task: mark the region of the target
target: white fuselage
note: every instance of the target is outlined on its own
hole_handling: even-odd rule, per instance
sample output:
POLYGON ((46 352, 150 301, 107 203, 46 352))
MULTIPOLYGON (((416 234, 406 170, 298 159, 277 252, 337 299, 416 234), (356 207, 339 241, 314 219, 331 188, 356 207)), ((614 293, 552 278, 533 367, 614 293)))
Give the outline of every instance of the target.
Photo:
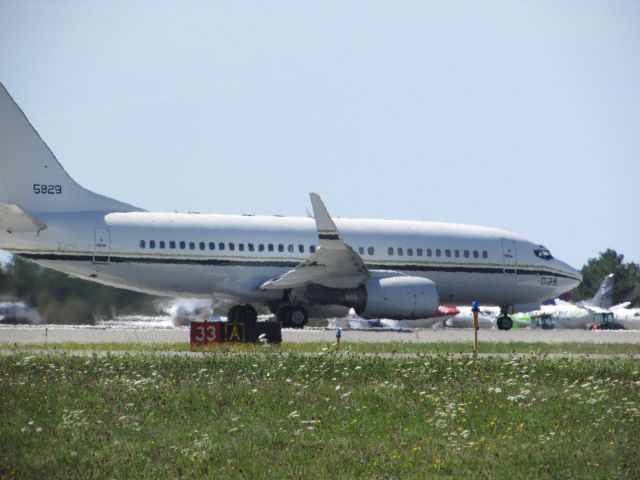
MULTIPOLYGON (((106 284, 161 295, 184 295, 255 302, 277 301, 283 296, 283 291, 259 289, 263 283, 292 269, 309 257, 318 242, 314 220, 310 218, 137 212, 120 213, 75 212, 71 213, 41 213, 36 215, 48 227, 38 234, 0 232, 0 248, 51 268, 106 284)), ((437 284, 440 300, 444 304, 464 305, 474 300, 491 305, 508 305, 536 302, 558 295, 576 286, 581 279, 578 272, 559 260, 538 258, 534 253, 537 244, 508 232, 484 227, 426 222, 389 220, 337 219, 336 223, 348 245, 358 252, 369 270, 386 270, 428 278, 437 284)))

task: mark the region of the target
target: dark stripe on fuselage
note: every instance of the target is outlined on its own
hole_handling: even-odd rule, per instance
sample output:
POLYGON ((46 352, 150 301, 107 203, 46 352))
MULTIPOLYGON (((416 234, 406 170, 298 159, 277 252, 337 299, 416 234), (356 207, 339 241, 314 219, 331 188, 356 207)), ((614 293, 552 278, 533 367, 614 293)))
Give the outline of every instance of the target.
MULTIPOLYGON (((100 255, 77 255, 48 253, 44 254, 36 253, 19 253, 20 257, 36 261, 66 261, 106 263, 156 264, 179 265, 226 266, 251 267, 281 267, 294 268, 301 262, 286 260, 241 260, 205 258, 150 257, 133 257, 111 256, 107 258, 104 254, 100 255)), ((365 263, 368 268, 374 270, 386 270, 408 272, 436 272, 459 273, 505 274, 505 269, 501 267, 449 265, 403 264, 392 265, 386 264, 365 263)), ((507 274, 549 276, 561 278, 577 279, 573 276, 549 270, 539 269, 530 269, 518 268, 514 271, 513 266, 508 266, 507 274)))
POLYGON ((318 235, 320 240, 337 240, 339 239, 338 234, 320 234, 318 235))

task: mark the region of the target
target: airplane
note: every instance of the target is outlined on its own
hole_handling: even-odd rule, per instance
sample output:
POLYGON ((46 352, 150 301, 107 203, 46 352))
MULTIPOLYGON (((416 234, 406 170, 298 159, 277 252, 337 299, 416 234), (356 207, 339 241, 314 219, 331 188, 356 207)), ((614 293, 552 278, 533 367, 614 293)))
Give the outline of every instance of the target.
MULTIPOLYGON (((449 318, 444 321, 444 326, 448 328, 473 328, 473 314, 471 306, 458 306, 459 313, 449 318)), ((499 307, 488 306, 482 305, 478 313, 478 329, 493 329, 497 324, 497 319, 500 315, 501 312, 499 307)), ((510 313, 509 317, 513 325, 513 317, 510 313)))
POLYGON ((429 222, 368 219, 332 219, 318 194, 310 193, 314 218, 181 213, 155 213, 91 192, 72 180, 1 83, 0 87, 0 249, 49 268, 108 285, 164 296, 203 297, 232 304, 227 317, 232 321, 250 323, 257 321, 256 305, 266 305, 284 326, 304 327, 310 314, 321 316, 332 310, 354 308, 363 318, 419 319, 433 316, 441 304, 469 304, 474 300, 501 308, 498 327, 508 330, 512 324, 506 313, 510 305, 542 301, 574 288, 581 280, 580 272, 552 256, 547 248, 515 234, 488 227, 429 222))
POLYGON ((640 308, 628 308, 631 302, 625 302, 611 307, 611 311, 613 314, 616 322, 622 325, 625 329, 634 330, 640 329, 640 308))
MULTIPOLYGON (((545 304, 538 308, 532 305, 520 305, 514 308, 514 312, 509 314, 515 328, 540 328, 549 329, 553 328, 566 329, 587 328, 589 324, 597 323, 598 317, 606 314, 611 304, 613 292, 613 274, 609 274, 603 281, 599 289, 592 298, 575 304, 558 299, 554 299, 553 304, 545 304)), ((446 320, 445 326, 451 328, 472 328, 472 314, 471 307, 459 307, 460 313, 446 320)), ((482 306, 479 313, 479 328, 484 329, 495 328, 500 312, 499 308, 488 306, 482 306)))
MULTIPOLYGON (((556 299, 555 304, 549 305, 542 305, 539 310, 531 312, 525 315, 529 317, 532 326, 539 326, 543 328, 570 329, 583 329, 594 323, 600 323, 602 317, 610 313, 609 309, 611 306, 613 293, 614 279, 614 274, 609 274, 604 278, 602 283, 595 295, 590 299, 579 302, 575 304, 556 299)), ((524 321, 527 319, 515 316, 514 321, 524 321)))
POLYGON ((403 320, 383 318, 377 319, 364 319, 358 315, 352 308, 347 316, 338 318, 330 318, 328 324, 330 328, 375 328, 398 329, 431 328, 438 322, 443 323, 451 317, 459 313, 459 308, 452 306, 440 305, 437 312, 433 316, 428 318, 408 320, 404 319, 403 320))

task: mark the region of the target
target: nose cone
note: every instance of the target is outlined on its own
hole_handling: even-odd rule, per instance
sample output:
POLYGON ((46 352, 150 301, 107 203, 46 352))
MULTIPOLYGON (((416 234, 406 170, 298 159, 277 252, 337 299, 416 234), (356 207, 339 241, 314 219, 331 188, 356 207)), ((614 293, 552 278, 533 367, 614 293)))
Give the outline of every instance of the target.
POLYGON ((582 280, 581 272, 572 267, 566 263, 558 260, 557 263, 557 268, 563 272, 564 278, 563 285, 566 289, 565 291, 571 290, 579 285, 582 280))

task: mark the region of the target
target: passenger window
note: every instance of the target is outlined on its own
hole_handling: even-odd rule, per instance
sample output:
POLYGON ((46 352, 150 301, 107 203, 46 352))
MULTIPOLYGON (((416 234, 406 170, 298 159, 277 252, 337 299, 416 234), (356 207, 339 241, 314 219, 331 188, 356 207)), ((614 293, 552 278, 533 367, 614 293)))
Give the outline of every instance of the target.
POLYGON ((272 244, 268 244, 268 250, 269 252, 273 252, 274 250, 274 245, 272 244))
POLYGON ((186 244, 185 241, 180 241, 179 246, 180 244, 180 249, 184 249, 186 248, 186 244))
POLYGON ((440 257, 441 255, 441 249, 436 249, 435 253, 436 255, 436 257, 440 257))
POLYGON ((482 256, 485 259, 489 258, 488 257, 488 253, 487 251, 483 251, 482 256))
POLYGON ((254 244, 252 243, 248 243, 248 250, 252 252, 254 251, 254 244))
POLYGON ((224 251, 225 249, 225 243, 223 242, 219 242, 218 247, 219 250, 224 251))
POLYGON ((298 245, 298 249, 300 253, 304 253, 304 245, 300 244, 298 245))
POLYGON ((171 249, 175 249, 176 247, 176 243, 175 241, 171 241, 169 242, 169 246, 171 249))
POLYGON ((293 253, 294 251, 294 246, 293 244, 289 244, 288 247, 288 252, 293 253))
POLYGON ((389 256, 393 256, 394 252, 393 248, 391 247, 389 247, 388 250, 388 254, 389 256))
POLYGON ((264 244, 259 244, 258 249, 259 252, 263 252, 265 248, 264 244))
POLYGON ((454 251, 454 256, 457 258, 459 258, 460 254, 459 250, 457 249, 455 250, 454 251))
POLYGON ((432 251, 431 249, 427 249, 426 252, 428 257, 431 257, 432 255, 432 251))
POLYGON ((199 242, 199 249, 201 250, 205 250, 205 242, 199 242))
POLYGON ((155 240, 150 240, 149 243, 149 248, 154 249, 156 245, 155 240))
POLYGON ((146 241, 144 240, 140 240, 139 247, 143 249, 146 248, 146 241))
POLYGON ((239 251, 244 251, 244 244, 242 243, 241 242, 238 246, 239 251))
POLYGON ((398 256, 402 256, 403 255, 403 251, 402 247, 398 247, 397 250, 397 252, 398 256))
POLYGON ((420 248, 419 247, 416 251, 416 255, 419 256, 423 256, 423 250, 420 248))
POLYGON ((189 248, 192 250, 196 249, 195 248, 195 242, 189 242, 189 248))
POLYGON ((235 244, 232 242, 230 242, 229 245, 229 250, 234 251, 235 249, 235 244))
POLYGON ((209 242, 209 250, 215 250, 215 243, 213 242, 209 242))
POLYGON ((368 254, 373 256, 375 251, 374 248, 375 247, 368 247, 368 254))
POLYGON ((284 245, 282 244, 278 244, 278 252, 284 252, 284 245))
POLYGON ((159 241, 159 246, 161 249, 165 249, 166 244, 165 241, 159 241))
POLYGON ((464 250, 464 256, 465 258, 469 258, 470 257, 470 253, 469 250, 464 250))
POLYGON ((315 253, 316 249, 316 246, 314 245, 310 245, 309 249, 311 254, 315 253))
POLYGON ((407 250, 407 255, 409 256, 413 256, 413 249, 409 248, 407 250))
POLYGON ((358 247, 358 250, 360 255, 364 255, 364 247, 358 247))
POLYGON ((477 258, 475 259, 479 258, 479 255, 478 251, 474 250, 473 253, 473 258, 477 258))
POLYGON ((445 253, 446 257, 451 257, 451 250, 449 249, 445 249, 445 253))

